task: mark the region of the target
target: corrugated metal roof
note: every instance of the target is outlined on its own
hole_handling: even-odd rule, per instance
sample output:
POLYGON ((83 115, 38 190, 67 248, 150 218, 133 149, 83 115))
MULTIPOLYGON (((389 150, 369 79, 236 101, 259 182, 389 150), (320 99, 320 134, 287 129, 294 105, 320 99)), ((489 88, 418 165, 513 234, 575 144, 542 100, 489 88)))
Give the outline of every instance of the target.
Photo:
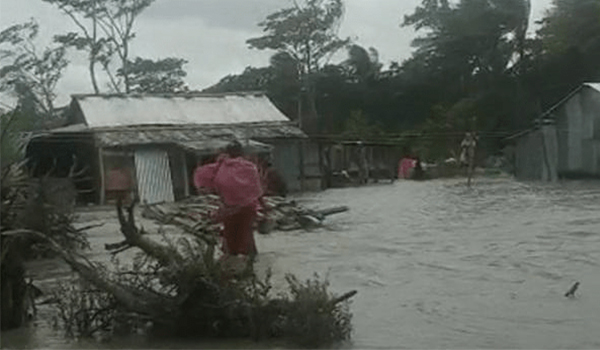
POLYGON ((284 123, 280 122, 272 122, 263 124, 238 124, 227 126, 190 127, 184 128, 154 127, 128 128, 124 127, 118 128, 94 131, 94 134, 100 145, 107 146, 116 146, 150 144, 163 143, 180 143, 208 140, 211 139, 236 139, 242 141, 250 139, 300 138, 305 138, 307 137, 300 129, 288 122, 284 123))
POLYGON ((283 121, 290 121, 287 117, 276 108, 264 94, 233 94, 231 95, 91 95, 74 95, 73 99, 78 103, 88 126, 92 129, 106 127, 154 125, 192 125, 225 124, 283 121))
POLYGON ((594 89, 599 92, 600 92, 600 83, 587 83, 583 84, 594 89))

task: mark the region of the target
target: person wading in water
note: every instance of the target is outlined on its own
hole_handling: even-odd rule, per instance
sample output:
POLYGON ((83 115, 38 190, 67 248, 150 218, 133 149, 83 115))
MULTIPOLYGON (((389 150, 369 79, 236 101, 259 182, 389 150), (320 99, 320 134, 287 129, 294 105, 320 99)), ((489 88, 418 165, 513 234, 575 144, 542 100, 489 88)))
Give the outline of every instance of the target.
POLYGON ((263 190, 259 173, 256 165, 252 162, 243 158, 243 150, 241 144, 237 141, 233 141, 226 148, 224 154, 220 155, 216 162, 198 167, 194 175, 194 184, 200 193, 205 189, 213 190, 220 195, 224 205, 217 213, 216 219, 224 224, 223 233, 223 244, 222 249, 226 257, 240 255, 249 257, 252 262, 257 254, 257 250, 253 233, 254 223, 256 219, 258 210, 262 203, 263 190))

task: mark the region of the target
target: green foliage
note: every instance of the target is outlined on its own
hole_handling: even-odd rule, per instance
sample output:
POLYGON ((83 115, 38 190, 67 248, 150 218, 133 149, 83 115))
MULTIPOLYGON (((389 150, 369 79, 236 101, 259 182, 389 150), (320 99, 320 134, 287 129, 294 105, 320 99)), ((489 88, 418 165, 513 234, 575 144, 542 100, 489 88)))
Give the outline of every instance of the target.
POLYGON ((241 74, 235 75, 236 74, 227 75, 214 85, 204 90, 206 92, 216 93, 223 92, 248 91, 262 91, 266 90, 273 79, 273 73, 271 67, 256 68, 252 67, 247 67, 241 74))
POLYGON ((278 52, 271 57, 270 62, 270 79, 266 87, 270 97, 275 102, 276 106, 290 116, 292 120, 297 119, 298 109, 298 104, 301 92, 301 72, 299 68, 299 64, 289 53, 283 52, 278 52))
POLYGON ((422 135, 416 139, 416 143, 413 147, 419 155, 425 159, 433 161, 443 161, 450 157, 457 159, 460 153, 460 143, 466 131, 477 130, 475 117, 479 114, 476 101, 472 99, 464 99, 449 107, 438 105, 434 106, 430 116, 421 127, 421 131, 422 135))
MULTIPOLYGON (((1 219, 3 232, 16 230, 23 233, 26 243, 21 255, 25 258, 33 258, 46 255, 52 251, 45 240, 41 240, 37 236, 28 234, 26 231, 30 230, 40 232, 51 238, 61 246, 68 250, 89 249, 89 243, 85 234, 86 227, 75 228, 72 224, 76 218, 70 208, 59 208, 53 205, 52 199, 47 197, 50 186, 47 178, 37 179, 30 179, 24 162, 5 165, 2 169, 2 178, 0 192, 2 196, 1 219)), ((65 193, 61 193, 61 197, 68 195, 65 193)))
POLYGON ((31 283, 27 283, 26 278, 26 272, 22 253, 25 243, 21 234, 5 234, 4 229, 0 237, 1 243, 0 277, 2 282, 0 286, 1 314, 0 327, 2 331, 21 327, 28 319, 28 314, 31 310, 32 304, 32 299, 28 294, 31 283))
MULTIPOLYGON (((340 49, 348 44, 351 40, 339 38, 337 34, 344 8, 342 0, 304 0, 300 2, 294 2, 294 6, 282 9, 270 15, 259 25, 266 34, 260 37, 250 39, 246 41, 250 48, 275 50, 280 54, 279 58, 285 58, 286 78, 295 77, 294 85, 299 85, 297 107, 297 118, 301 128, 310 133, 319 132, 317 104, 316 80, 323 65, 340 49)), ((281 60, 274 59, 271 65, 275 67, 282 67, 276 63, 281 60)), ((284 103, 280 108, 288 110, 284 103)))
POLYGON ((349 69, 348 73, 349 77, 357 79, 359 82, 363 82, 365 83, 377 79, 383 64, 379 63, 378 55, 376 48, 369 48, 369 51, 358 45, 350 45, 348 48, 348 58, 344 63, 349 69))
MULTIPOLYGON (((412 43, 416 49, 412 56, 401 64, 395 63, 384 69, 378 61, 376 50, 348 44, 348 58, 336 64, 328 64, 325 58, 319 64, 307 62, 305 42, 313 49, 319 40, 302 42, 301 37, 311 38, 310 29, 334 28, 328 32, 333 35, 343 13, 340 1, 303 1, 274 13, 261 23, 266 35, 248 40, 250 47, 277 50, 286 64, 272 61, 270 67, 246 69, 241 75, 228 77, 226 83, 245 89, 265 89, 276 105, 293 120, 298 116, 298 101, 302 102, 302 113, 310 112, 312 100, 318 115, 318 133, 338 135, 346 131, 375 125, 389 133, 398 133, 412 130, 423 133, 421 141, 416 140, 419 149, 435 158, 451 156, 456 144, 466 129, 474 128, 481 133, 480 147, 484 152, 495 153, 504 145, 502 139, 512 133, 530 128, 532 120, 583 82, 600 80, 600 3, 596 0, 555 0, 543 20, 536 37, 527 36, 531 6, 531 0, 459 0, 423 0, 413 13, 405 17, 402 26, 413 26, 421 35, 412 43), (361 124, 357 122, 354 111, 362 111, 361 124), (327 11, 325 4, 331 4, 331 16, 323 16, 327 11), (468 122, 474 114, 478 117, 476 126, 468 122)), ((330 36, 336 44, 345 40, 330 36)))
POLYGON ((2 167, 1 172, 0 194, 2 201, 2 205, 0 208, 2 227, 2 231, 13 229, 23 228, 18 224, 19 211, 27 200, 27 194, 28 180, 24 165, 24 161, 20 163, 12 164, 8 164, 2 167))
POLYGON ((546 13, 546 17, 540 22, 541 26, 537 33, 539 46, 534 59, 534 67, 530 70, 532 79, 544 89, 538 93, 549 96, 545 101, 549 106, 559 100, 566 94, 583 82, 596 81, 600 80, 600 30, 600 2, 596 0, 555 0, 551 9, 546 13))
POLYGON ((155 61, 148 59, 143 59, 138 57, 133 61, 129 61, 126 66, 118 71, 117 75, 122 77, 129 76, 130 92, 137 93, 165 93, 176 92, 182 90, 184 83, 183 78, 187 75, 182 66, 188 61, 176 58, 168 58, 155 61))
POLYGON ((96 94, 100 92, 98 85, 95 68, 97 63, 101 63, 103 67, 108 67, 112 57, 115 53, 112 42, 101 34, 99 19, 103 14, 103 6, 106 1, 102 2, 95 0, 41 0, 57 7, 62 12, 69 17, 79 30, 79 32, 70 32, 66 34, 55 35, 54 40, 68 48, 72 47, 79 51, 83 51, 88 54, 89 64, 89 71, 93 89, 96 94))
POLYGON ((272 56, 270 62, 270 66, 261 68, 247 67, 240 75, 229 75, 223 78, 216 84, 205 90, 207 92, 211 92, 215 93, 222 92, 251 91, 265 91, 277 107, 293 120, 297 119, 298 106, 297 106, 300 89, 299 75, 297 62, 288 54, 284 52, 279 52, 272 56))
POLYGON ((344 130, 342 134, 354 139, 363 140, 375 139, 377 136, 382 134, 381 129, 376 126, 369 123, 369 120, 365 114, 362 111, 358 110, 350 112, 350 117, 345 121, 345 125, 344 130))
MULTIPOLYGON (((153 0, 42 0, 57 7, 64 14, 69 17, 80 31, 55 36, 55 41, 59 42, 66 46, 88 53, 90 79, 95 92, 100 93, 96 75, 96 64, 100 64, 109 79, 111 89, 115 91, 129 93, 136 83, 139 90, 140 81, 129 81, 139 76, 130 77, 129 74, 121 74, 119 80, 118 71, 125 72, 132 63, 129 59, 131 41, 136 37, 133 27, 137 17, 155 1, 153 0)), ((169 66, 174 70, 168 74, 174 77, 179 76, 182 63, 170 60, 155 62, 155 65, 151 65, 147 62, 139 62, 135 61, 138 69, 143 63, 147 69, 146 76, 157 75, 157 70, 163 70, 169 66)))
POLYGON ((25 154, 25 142, 23 136, 25 133, 36 128, 36 118, 30 115, 24 113, 20 110, 13 110, 0 115, 0 140, 1 144, 0 155, 1 169, 6 165, 11 164, 22 160, 25 154))
POLYGON ((94 289, 83 281, 76 280, 65 283, 61 282, 58 286, 51 294, 55 302, 54 306, 55 314, 52 319, 54 328, 62 330, 68 338, 90 338, 95 337, 99 339, 103 338, 110 337, 116 324, 117 316, 117 311, 115 307, 115 301, 110 294, 94 289))
POLYGON ((87 245, 86 237, 72 227, 72 217, 53 211, 51 207, 41 200, 39 194, 42 188, 29 178, 23 162, 11 164, 3 164, 1 171, 1 184, 0 191, 1 197, 0 216, 2 245, 2 257, 1 261, 2 273, 2 329, 21 327, 30 306, 35 313, 34 300, 39 291, 32 284, 25 281, 25 268, 23 262, 40 250, 49 251, 48 244, 44 245, 31 231, 36 229, 41 222, 41 228, 46 234, 52 237, 67 249, 80 248, 87 245))
POLYGON ((411 58, 403 64, 398 75, 412 91, 407 93, 415 100, 425 101, 419 106, 419 119, 423 122, 422 129, 431 135, 436 134, 439 140, 425 140, 422 144, 433 148, 430 152, 437 158, 450 156, 456 141, 454 136, 472 128, 493 136, 481 144, 491 152, 495 152, 501 145, 502 131, 506 137, 511 131, 526 127, 534 112, 530 105, 535 104, 535 99, 529 97, 522 82, 522 76, 527 69, 528 57, 526 34, 530 10, 530 0, 492 1, 463 0, 453 3, 446 1, 424 0, 412 15, 405 17, 404 25, 414 26, 417 30, 424 29, 426 34, 414 40, 413 44, 417 49, 411 58), (464 125, 473 115, 478 115, 477 125, 464 125))
POLYGON ((404 25, 413 25, 417 29, 427 29, 427 34, 414 40, 413 44, 417 49, 413 57, 431 78, 443 79, 448 83, 460 84, 461 90, 483 88, 486 80, 505 71, 514 53, 518 52, 518 44, 510 39, 509 34, 522 36, 527 27, 529 12, 528 2, 523 0, 497 1, 486 1, 464 0, 453 6, 446 1, 434 1, 424 0, 422 5, 410 16, 405 17, 404 25))
POLYGON ((299 345, 310 348, 329 345, 350 339, 352 333, 351 314, 349 310, 349 300, 341 303, 332 303, 334 296, 328 292, 329 283, 326 279, 322 280, 316 273, 312 279, 308 279, 304 282, 299 281, 294 275, 289 274, 285 277, 289 287, 290 296, 290 305, 284 325, 284 332, 295 340, 299 345))
POLYGON ((316 277, 300 283, 293 275, 286 275, 289 289, 275 298, 272 294, 271 270, 267 270, 264 278, 259 278, 249 269, 242 270, 234 265, 244 262, 234 257, 216 260, 213 247, 206 245, 204 241, 191 236, 183 237, 177 240, 164 236, 166 247, 183 258, 175 265, 166 265, 142 252, 138 253, 130 264, 124 265, 114 256, 111 269, 97 263, 92 266, 109 283, 116 283, 120 290, 127 291, 149 303, 173 304, 175 308, 167 312, 149 309, 147 313, 140 313, 129 309, 110 293, 79 281, 63 284, 52 294, 56 298, 54 324, 72 337, 93 337, 99 339, 108 339, 117 333, 128 334, 148 331, 154 333, 161 331, 169 335, 223 337, 251 337, 257 340, 268 338, 283 338, 308 347, 324 346, 350 339, 352 328, 348 301, 356 292, 350 293, 343 297, 337 297, 329 292, 329 283, 316 277))
POLYGON ((61 46, 46 47, 41 53, 34 43, 39 31, 38 25, 33 19, 26 23, 14 25, 0 32, 0 62, 2 66, 0 70, 0 93, 7 93, 17 98, 21 110, 26 114, 31 114, 42 118, 41 125, 47 119, 51 119, 54 115, 54 101, 56 97, 54 90, 68 63, 65 57, 65 48, 61 46))
POLYGON ((340 39, 337 35, 337 28, 343 14, 343 0, 304 0, 291 7, 280 10, 268 16, 264 21, 258 24, 267 34, 261 37, 249 39, 247 43, 250 47, 262 50, 269 49, 289 54, 298 63, 302 75, 318 71, 322 65, 323 61, 328 59, 333 54, 348 43, 350 39, 340 39))
POLYGON ((575 48, 581 52, 593 54, 597 55, 600 51, 600 2, 596 0, 554 0, 552 8, 547 11, 545 18, 540 21, 541 27, 537 33, 542 41, 545 49, 549 54, 559 54, 567 52, 570 48, 575 48))

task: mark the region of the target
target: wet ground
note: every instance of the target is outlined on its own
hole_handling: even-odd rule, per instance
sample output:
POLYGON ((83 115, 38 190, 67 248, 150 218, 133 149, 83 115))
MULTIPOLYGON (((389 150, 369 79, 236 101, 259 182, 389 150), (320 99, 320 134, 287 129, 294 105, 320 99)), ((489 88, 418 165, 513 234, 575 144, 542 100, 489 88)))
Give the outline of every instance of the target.
MULTIPOLYGON (((331 190, 301 197, 301 201, 308 207, 350 206, 350 211, 327 218, 328 226, 314 231, 275 232, 267 236, 256 236, 260 254, 258 269, 272 267, 277 284, 288 271, 304 278, 316 272, 328 275, 333 291, 341 293, 353 289, 360 291, 352 303, 355 331, 351 348, 600 348, 600 182, 568 182, 556 184, 524 183, 499 178, 477 180, 469 190, 463 180, 408 181, 364 187, 331 190), (576 280, 582 283, 574 298, 566 298, 564 294, 576 280)), ((116 340, 110 343, 68 343, 48 326, 48 313, 42 309, 35 327, 2 333, 2 347, 39 348, 238 348, 274 346, 241 341, 184 342, 180 341, 149 342, 141 337, 116 340)), ((92 259, 107 260, 102 245, 120 240, 115 215, 111 212, 82 212, 81 221, 106 220, 105 226, 91 231, 92 259)), ((65 271, 57 261, 40 261, 33 264, 32 272, 47 288, 65 271)), ((148 230, 152 223, 142 222, 148 230)))

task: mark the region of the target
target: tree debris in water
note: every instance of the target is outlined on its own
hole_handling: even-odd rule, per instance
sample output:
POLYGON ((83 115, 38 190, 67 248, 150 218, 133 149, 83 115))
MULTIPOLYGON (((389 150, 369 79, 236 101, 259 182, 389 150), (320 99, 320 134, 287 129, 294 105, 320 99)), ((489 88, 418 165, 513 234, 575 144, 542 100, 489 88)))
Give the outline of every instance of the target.
MULTIPOLYGON (((218 231, 220 226, 211 220, 210 215, 219 208, 221 202, 217 195, 199 195, 180 202, 164 203, 145 206, 142 213, 144 217, 155 220, 163 224, 173 224, 181 227, 187 232, 196 234, 200 232, 213 232, 218 231)), ((287 200, 282 197, 264 197, 265 208, 259 212, 258 228, 260 233, 268 233, 274 230, 285 231, 314 228, 322 225, 327 216, 350 210, 345 206, 334 207, 321 210, 313 210, 302 207, 292 200, 287 200)))
POLYGON ((23 162, 4 166, 1 171, 1 207, 0 228, 2 244, 1 275, 2 282, 1 305, 2 314, 1 329, 9 329, 19 327, 35 313, 35 306, 34 299, 39 296, 40 292, 31 281, 27 282, 25 276, 24 260, 50 255, 54 251, 48 246, 46 237, 50 237, 58 245, 67 250, 89 247, 85 232, 90 227, 75 228, 72 224, 75 218, 71 206, 57 206, 48 185, 51 178, 46 176, 39 179, 33 179, 29 178, 23 162))
MULTIPOLYGON (((174 224, 183 229, 187 234, 175 241, 171 240, 166 244, 153 241, 134 222, 134 204, 124 210, 119 204, 117 214, 124 240, 105 247, 113 254, 113 269, 90 261, 76 250, 86 247, 85 230, 90 227, 74 228, 72 211, 53 208, 43 190, 42 178, 37 185, 18 167, 11 167, 2 172, 2 327, 18 327, 26 315, 24 311, 31 304, 28 290, 36 291, 25 279, 22 267, 23 247, 32 245, 13 245, 8 242, 42 242, 43 249, 59 255, 79 276, 79 283, 64 284, 46 299, 56 308, 55 324, 71 336, 104 338, 112 335, 150 330, 154 334, 182 336, 273 338, 293 339, 296 344, 311 347, 322 346, 349 339, 352 330, 349 303, 356 291, 337 296, 329 293, 327 281, 316 277, 303 282, 291 275, 285 276, 290 291, 273 295, 270 272, 261 280, 254 273, 250 261, 236 257, 217 259, 217 246, 220 227, 211 220, 211 213, 221 205, 217 196, 201 196, 182 203, 146 207, 143 214, 160 222, 174 224), (131 248, 140 249, 131 266, 123 266, 117 260, 118 253, 131 248)), ((268 198, 268 217, 277 229, 310 228, 309 224, 320 224, 327 215, 348 210, 344 207, 312 212, 280 198, 268 198)))
POLYGON ((185 216, 189 214, 163 210, 164 206, 155 206, 144 215, 154 215, 156 220, 175 222, 189 233, 175 241, 170 240, 165 244, 153 241, 135 225, 134 203, 124 211, 119 204, 117 212, 124 241, 108 248, 120 250, 133 246, 141 250, 129 270, 117 264, 114 273, 64 248, 49 238, 54 248, 88 286, 71 292, 73 302, 58 304, 61 323, 65 329, 80 336, 97 336, 101 334, 112 334, 126 325, 138 325, 128 330, 150 327, 153 334, 164 334, 172 336, 213 337, 247 337, 257 340, 269 338, 283 338, 293 340, 296 344, 309 347, 322 346, 349 339, 352 331, 349 300, 356 294, 355 290, 337 297, 328 291, 328 282, 317 277, 303 282, 291 275, 286 275, 289 292, 273 296, 270 271, 262 280, 254 274, 250 260, 245 260, 247 268, 242 270, 231 269, 230 259, 216 259, 216 250, 218 229, 205 218, 211 210, 211 196, 195 200, 195 204, 187 203, 186 208, 194 208, 195 217, 185 216))
POLYGON ((580 284, 579 282, 575 282, 569 290, 565 293, 565 297, 573 298, 575 296, 575 292, 576 292, 580 284))

